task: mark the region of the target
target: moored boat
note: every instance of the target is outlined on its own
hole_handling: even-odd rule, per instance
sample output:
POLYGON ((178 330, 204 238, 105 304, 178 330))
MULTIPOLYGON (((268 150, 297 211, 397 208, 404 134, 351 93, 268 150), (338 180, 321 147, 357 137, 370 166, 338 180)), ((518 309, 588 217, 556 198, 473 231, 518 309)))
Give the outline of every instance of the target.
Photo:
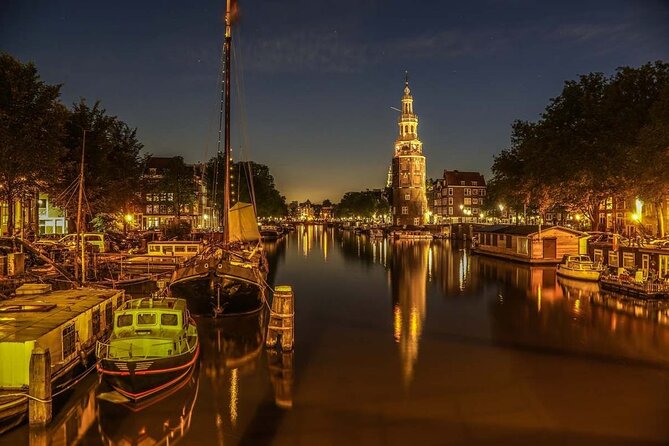
POLYGON ((143 298, 130 300, 121 308, 114 313, 112 334, 108 343, 99 342, 97 346, 98 370, 105 381, 116 391, 130 400, 137 401, 152 396, 177 384, 188 376, 197 362, 200 349, 196 324, 191 317, 184 299, 170 298, 143 298))
POLYGON ((561 276, 573 279, 591 281, 598 281, 603 270, 602 266, 593 262, 588 255, 565 255, 562 260, 562 261, 557 267, 557 274, 561 276))

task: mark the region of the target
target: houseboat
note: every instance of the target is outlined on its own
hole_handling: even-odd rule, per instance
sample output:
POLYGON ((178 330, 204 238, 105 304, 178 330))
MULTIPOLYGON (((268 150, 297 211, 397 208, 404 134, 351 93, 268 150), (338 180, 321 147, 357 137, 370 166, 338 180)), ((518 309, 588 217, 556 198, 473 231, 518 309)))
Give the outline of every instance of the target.
POLYGON ((121 308, 114 312, 112 333, 108 343, 98 341, 97 350, 98 363, 97 367, 104 380, 117 392, 132 401, 138 401, 152 396, 176 385, 190 375, 197 362, 200 349, 197 328, 187 308, 186 300, 175 298, 144 298, 130 300, 121 308))
POLYGON ((260 233, 262 241, 277 240, 282 237, 283 233, 282 228, 278 226, 268 225, 262 225, 260 228, 260 233))
POLYGON ((161 256, 180 257, 187 259, 197 255, 202 249, 202 243, 198 241, 185 241, 173 240, 171 241, 155 241, 147 243, 147 252, 149 256, 161 256))
POLYGON ((562 262, 557 266, 557 274, 561 276, 573 279, 591 281, 598 281, 602 272, 603 268, 601 264, 594 263, 588 255, 570 255, 566 254, 563 258, 562 262))
POLYGON ((494 225, 477 227, 474 231, 475 235, 473 246, 473 252, 532 264, 538 264, 557 265, 565 255, 575 256, 586 253, 588 234, 572 229, 559 226, 521 225, 494 225))
POLYGON ((52 396, 56 397, 76 383, 95 366, 94 353, 96 342, 106 340, 111 332, 113 310, 124 301, 124 291, 83 288, 68 290, 52 291, 50 285, 38 284, 27 284, 17 289, 15 297, 0 302, 0 372, 0 426, 11 426, 22 422, 27 413, 28 401, 27 395, 30 384, 30 361, 32 350, 38 346, 49 351, 51 366, 52 396))

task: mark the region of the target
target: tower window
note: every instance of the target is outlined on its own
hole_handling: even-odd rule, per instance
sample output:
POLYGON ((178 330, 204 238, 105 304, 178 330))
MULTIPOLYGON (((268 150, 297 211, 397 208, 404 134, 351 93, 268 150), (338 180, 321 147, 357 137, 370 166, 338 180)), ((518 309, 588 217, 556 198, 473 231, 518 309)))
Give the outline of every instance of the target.
POLYGON ((406 201, 410 200, 410 194, 406 193, 408 194, 405 194, 405 199, 406 201))
POLYGON ((402 213, 403 215, 407 215, 408 213, 408 207, 406 206, 402 206, 402 213))

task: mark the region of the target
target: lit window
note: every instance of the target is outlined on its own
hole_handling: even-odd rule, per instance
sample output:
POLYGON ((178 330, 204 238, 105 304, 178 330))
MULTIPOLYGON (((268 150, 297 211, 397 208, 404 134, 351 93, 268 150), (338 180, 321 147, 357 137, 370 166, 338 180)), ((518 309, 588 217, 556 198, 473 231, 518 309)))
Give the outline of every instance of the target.
POLYGON ((407 215, 408 213, 408 207, 406 206, 402 206, 402 213, 403 215, 407 215))
POLYGON ((477 186, 477 181, 472 181, 472 186, 477 186))
POLYGON ((451 196, 453 195, 453 188, 449 187, 448 190, 448 195, 451 196))
POLYGON ((471 205, 471 198, 464 198, 464 204, 467 205, 471 205))
POLYGON ((448 203, 449 205, 453 205, 453 197, 449 197, 448 199, 448 203))
POLYGON ((453 207, 449 207, 448 209, 448 213, 449 215, 453 215, 453 207))
POLYGON ((410 200, 410 194, 405 194, 405 199, 406 201, 410 200))

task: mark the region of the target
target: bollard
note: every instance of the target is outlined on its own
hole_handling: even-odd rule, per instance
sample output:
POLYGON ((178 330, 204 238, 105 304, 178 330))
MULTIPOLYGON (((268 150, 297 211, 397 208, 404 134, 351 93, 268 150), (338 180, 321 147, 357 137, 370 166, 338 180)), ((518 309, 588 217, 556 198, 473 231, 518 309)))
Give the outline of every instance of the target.
POLYGON ((275 347, 280 336, 282 350, 287 351, 293 349, 294 339, 294 296, 291 286, 284 285, 275 287, 270 318, 267 330, 266 343, 266 347, 275 347))
POLYGON ((279 407, 285 409, 291 409, 293 402, 292 394, 293 378, 293 352, 279 352, 275 350, 268 350, 268 363, 270 379, 274 390, 275 398, 275 404, 279 407))
POLYGON ((45 425, 49 423, 52 417, 51 388, 51 372, 50 355, 49 350, 38 346, 33 349, 31 356, 30 363, 29 395, 44 401, 39 401, 32 398, 29 399, 29 425, 45 425))
POLYGON ((44 425, 33 425, 29 427, 28 446, 49 446, 51 442, 50 443, 50 439, 47 427, 44 425))

